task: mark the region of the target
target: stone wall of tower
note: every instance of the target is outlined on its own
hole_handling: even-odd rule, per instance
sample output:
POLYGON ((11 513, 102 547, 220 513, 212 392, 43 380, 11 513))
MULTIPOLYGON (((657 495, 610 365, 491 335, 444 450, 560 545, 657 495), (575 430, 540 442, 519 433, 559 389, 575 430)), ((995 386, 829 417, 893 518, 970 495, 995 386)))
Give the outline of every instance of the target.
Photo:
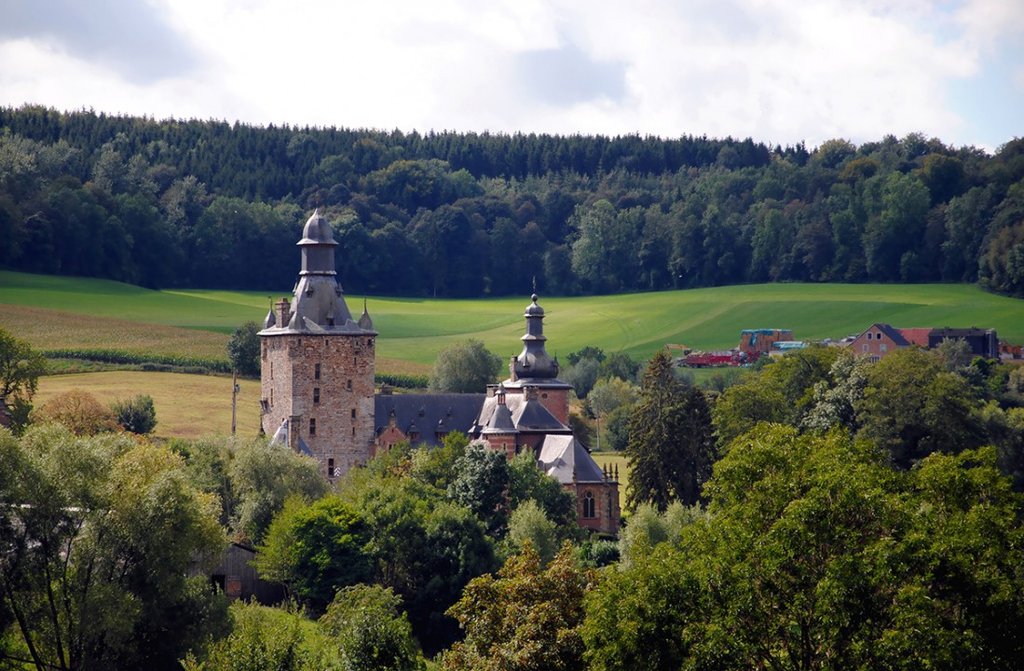
POLYGON ((375 337, 364 334, 289 334, 263 336, 261 344, 262 372, 263 429, 272 436, 285 419, 297 418, 290 430, 297 432, 320 462, 324 474, 332 477, 346 473, 352 466, 364 463, 371 458, 375 427, 374 410, 375 337), (327 473, 331 463, 336 473, 327 473))

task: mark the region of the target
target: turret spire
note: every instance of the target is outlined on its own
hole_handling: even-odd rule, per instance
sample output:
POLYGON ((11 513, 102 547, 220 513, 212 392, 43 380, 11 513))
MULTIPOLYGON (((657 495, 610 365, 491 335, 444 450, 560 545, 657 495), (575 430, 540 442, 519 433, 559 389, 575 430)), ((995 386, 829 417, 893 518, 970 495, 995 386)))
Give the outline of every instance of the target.
POLYGON ((514 365, 514 370, 516 378, 539 379, 547 379, 556 378, 558 374, 558 363, 548 355, 545 349, 546 337, 543 333, 543 321, 545 313, 538 303, 538 297, 535 292, 531 297, 531 303, 526 309, 524 315, 527 323, 525 335, 521 339, 524 343, 524 349, 516 359, 514 365))

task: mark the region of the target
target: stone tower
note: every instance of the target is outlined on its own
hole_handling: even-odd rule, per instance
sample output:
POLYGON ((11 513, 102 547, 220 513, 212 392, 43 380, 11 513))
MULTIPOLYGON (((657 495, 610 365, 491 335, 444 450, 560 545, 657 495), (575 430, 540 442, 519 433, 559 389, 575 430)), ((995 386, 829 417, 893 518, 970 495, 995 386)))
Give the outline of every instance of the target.
POLYGON ((325 476, 333 480, 370 458, 374 432, 375 330, 364 305, 363 315, 357 322, 352 319, 336 277, 334 258, 335 241, 329 224, 317 211, 305 223, 302 238, 297 244, 301 251, 301 268, 291 301, 284 299, 276 303, 267 316, 261 335, 261 421, 264 432, 287 444, 291 449, 313 456, 321 462, 325 476))

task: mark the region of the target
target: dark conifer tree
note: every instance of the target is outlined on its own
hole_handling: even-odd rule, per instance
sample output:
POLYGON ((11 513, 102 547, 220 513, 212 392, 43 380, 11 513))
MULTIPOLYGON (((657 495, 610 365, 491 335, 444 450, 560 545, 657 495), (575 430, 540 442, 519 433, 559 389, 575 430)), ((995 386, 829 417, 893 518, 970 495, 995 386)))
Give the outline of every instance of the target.
POLYGON ((650 361, 643 377, 640 400, 630 416, 626 456, 630 466, 628 508, 635 509, 638 504, 649 503, 664 511, 674 500, 689 505, 700 500, 702 487, 710 476, 715 454, 710 413, 706 399, 699 389, 684 384, 674 376, 672 359, 666 350, 660 350, 650 361))

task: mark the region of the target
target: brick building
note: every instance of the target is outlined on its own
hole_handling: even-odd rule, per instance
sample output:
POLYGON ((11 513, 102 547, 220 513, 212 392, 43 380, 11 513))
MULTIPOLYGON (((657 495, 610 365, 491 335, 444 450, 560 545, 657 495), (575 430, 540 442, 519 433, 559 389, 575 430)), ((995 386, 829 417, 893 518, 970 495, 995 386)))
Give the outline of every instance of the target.
POLYGON ((874 361, 878 360, 890 352, 900 348, 908 347, 912 344, 903 336, 899 329, 883 323, 875 323, 859 335, 847 345, 857 356, 864 356, 874 361))
POLYGON ((526 450, 534 454, 540 467, 575 495, 577 504, 577 520, 581 527, 607 534, 617 534, 621 515, 617 476, 602 470, 568 426, 569 394, 573 387, 558 378, 559 364, 546 351, 543 329, 544 310, 538 305, 538 297, 534 294, 524 313, 527 325, 522 353, 510 360, 508 380, 496 385, 489 385, 478 416, 469 433, 472 438, 485 441, 493 449, 502 451, 510 458, 526 450))
POLYGON ((1000 356, 1000 345, 995 329, 965 328, 896 328, 884 323, 875 323, 846 345, 858 355, 866 356, 876 361, 895 349, 915 346, 931 350, 947 340, 960 340, 966 342, 974 355, 997 360, 1000 356))

